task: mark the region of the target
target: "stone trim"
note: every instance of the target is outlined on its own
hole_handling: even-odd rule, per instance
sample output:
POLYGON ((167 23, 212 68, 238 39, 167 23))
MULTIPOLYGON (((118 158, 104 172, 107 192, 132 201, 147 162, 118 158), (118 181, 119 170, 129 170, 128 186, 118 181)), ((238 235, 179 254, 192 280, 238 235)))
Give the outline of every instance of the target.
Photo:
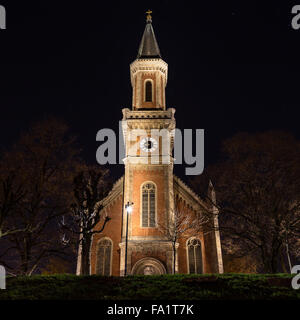
MULTIPOLYGON (((128 240, 127 263, 127 271, 129 275, 131 272, 131 257, 133 252, 143 253, 151 258, 151 254, 156 254, 162 252, 166 254, 167 259, 166 264, 167 268, 171 273, 172 267, 172 258, 173 252, 172 245, 171 241, 167 240, 138 240, 133 241, 132 239, 128 240)), ((118 244, 121 250, 120 263, 120 275, 123 276, 125 268, 125 241, 118 244)))
POLYGON ((206 273, 204 271, 204 263, 205 259, 204 254, 204 247, 203 243, 200 238, 196 236, 192 236, 187 239, 185 243, 186 256, 187 270, 187 274, 191 274, 190 273, 189 256, 188 247, 187 245, 190 240, 193 239, 199 240, 201 245, 201 249, 202 273, 206 273))
POLYGON ((133 267, 131 271, 132 276, 133 275, 135 274, 139 274, 138 272, 142 269, 147 266, 153 266, 155 270, 156 270, 160 273, 158 274, 166 274, 167 272, 163 264, 158 260, 154 258, 150 257, 145 257, 136 262, 133 267))
POLYGON ((161 59, 136 59, 130 66, 130 72, 131 84, 133 88, 133 91, 135 94, 132 104, 132 109, 146 108, 150 108, 165 109, 165 105, 160 103, 161 97, 163 95, 165 88, 160 85, 159 80, 160 76, 166 79, 165 84, 167 83, 167 75, 168 65, 161 59), (147 78, 151 78, 153 82, 152 87, 152 102, 145 102, 145 87, 144 89, 145 81, 147 78))
POLYGON ((100 242, 104 240, 109 240, 111 242, 111 246, 110 261, 110 277, 112 274, 113 256, 113 249, 114 245, 113 241, 110 237, 104 236, 97 241, 96 246, 95 263, 95 275, 97 271, 98 259, 98 247, 100 242))
POLYGON ((130 64, 130 69, 131 81, 132 87, 134 82, 134 76, 135 78, 136 74, 142 71, 159 71, 165 78, 167 84, 168 68, 168 64, 163 60, 159 58, 155 59, 137 59, 130 64))
POLYGON ((218 267, 217 265, 218 271, 218 273, 223 274, 224 272, 223 263, 222 252, 220 236, 219 227, 218 217, 218 213, 214 215, 214 222, 215 234, 216 248, 218 267))
MULTIPOLYGON (((130 237, 130 241, 134 242, 135 241, 140 241, 144 242, 155 241, 161 242, 162 241, 169 241, 166 237, 166 236, 153 235, 151 236, 132 236, 130 237)), ((124 237, 124 242, 125 240, 125 235, 124 237)))
POLYGON ((123 115, 123 120, 139 119, 139 120, 143 119, 147 120, 148 119, 164 119, 175 120, 174 113, 175 115, 175 109, 173 108, 169 108, 166 110, 133 110, 133 111, 128 108, 124 108, 122 109, 123 115))
POLYGON ((140 201, 140 228, 143 229, 151 229, 156 228, 158 227, 158 223, 157 218, 158 220, 157 205, 157 191, 158 189, 156 183, 150 180, 146 180, 148 181, 144 181, 140 186, 140 195, 139 193, 140 201), (151 226, 144 227, 142 226, 143 218, 143 195, 142 197, 143 191, 143 186, 146 184, 152 184, 154 185, 155 195, 155 226, 153 227, 149 227, 151 226))

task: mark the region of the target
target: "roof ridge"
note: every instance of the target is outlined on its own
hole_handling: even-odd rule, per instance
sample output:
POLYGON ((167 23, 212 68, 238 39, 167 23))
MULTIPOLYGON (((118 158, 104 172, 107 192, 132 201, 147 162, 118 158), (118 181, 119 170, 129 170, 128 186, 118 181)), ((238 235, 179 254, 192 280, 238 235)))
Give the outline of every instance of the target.
POLYGON ((184 181, 174 174, 173 175, 174 179, 178 181, 178 183, 184 186, 202 205, 204 202, 204 201, 192 188, 187 185, 184 181))
MULTIPOLYGON (((117 195, 118 197, 118 193, 114 195, 114 193, 118 192, 118 189, 117 189, 121 183, 122 184, 124 177, 124 175, 123 175, 114 183, 113 183, 112 187, 109 192, 105 198, 99 201, 100 202, 104 205, 103 209, 104 208, 108 205, 109 205, 108 200, 116 198, 117 195)), ((121 193, 123 192, 123 188, 122 187, 119 191, 121 193)))

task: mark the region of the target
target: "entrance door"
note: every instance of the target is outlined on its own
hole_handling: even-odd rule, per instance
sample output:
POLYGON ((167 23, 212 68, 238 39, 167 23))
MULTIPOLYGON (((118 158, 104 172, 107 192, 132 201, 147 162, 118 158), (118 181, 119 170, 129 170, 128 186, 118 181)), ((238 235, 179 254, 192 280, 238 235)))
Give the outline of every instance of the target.
POLYGON ((140 260, 133 266, 132 270, 132 274, 137 275, 157 275, 166 274, 166 270, 163 264, 158 260, 150 257, 151 258, 144 258, 140 260))

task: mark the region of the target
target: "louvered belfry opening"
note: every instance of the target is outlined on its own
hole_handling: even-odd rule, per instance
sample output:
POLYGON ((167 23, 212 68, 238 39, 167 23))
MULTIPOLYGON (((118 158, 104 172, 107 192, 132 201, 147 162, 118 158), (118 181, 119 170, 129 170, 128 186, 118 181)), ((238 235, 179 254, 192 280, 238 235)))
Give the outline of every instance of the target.
POLYGON ((155 227, 155 198, 156 194, 155 185, 151 183, 147 183, 143 185, 142 190, 142 227, 155 227))
POLYGON ((111 260, 112 242, 108 239, 103 239, 99 241, 97 251, 97 260, 96 273, 100 275, 110 276, 111 264, 111 260))
POLYGON ((193 238, 188 241, 187 245, 188 253, 189 273, 192 274, 199 274, 203 273, 202 260, 202 252, 201 243, 199 239, 197 239, 193 238))

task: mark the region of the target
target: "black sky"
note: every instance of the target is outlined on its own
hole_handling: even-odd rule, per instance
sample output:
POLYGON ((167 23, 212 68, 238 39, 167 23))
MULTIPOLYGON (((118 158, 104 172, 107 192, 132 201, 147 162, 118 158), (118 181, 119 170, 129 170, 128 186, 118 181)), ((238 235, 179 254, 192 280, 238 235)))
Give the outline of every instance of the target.
MULTIPOLYGON (((0 30, 0 106, 1 110, 0 129, 2 147, 8 147, 31 122, 52 115, 59 116, 68 122, 73 132, 78 135, 87 161, 94 163, 97 144, 95 140, 96 132, 102 128, 117 129, 123 107, 131 107, 131 88, 129 74, 129 64, 135 59, 145 24, 145 11, 150 7, 153 12, 153 26, 163 58, 169 65, 169 74, 166 94, 168 107, 176 108, 177 128, 205 128, 205 164, 217 161, 221 141, 240 131, 252 132, 276 129, 289 131, 300 137, 298 113, 300 102, 299 86, 300 64, 300 30, 296 31, 291 28, 292 6, 296 4, 285 1, 165 1, 59 1, 0 1, 7 9, 7 30, 0 30)), ((110 167, 116 177, 122 173, 122 167, 110 167)))

